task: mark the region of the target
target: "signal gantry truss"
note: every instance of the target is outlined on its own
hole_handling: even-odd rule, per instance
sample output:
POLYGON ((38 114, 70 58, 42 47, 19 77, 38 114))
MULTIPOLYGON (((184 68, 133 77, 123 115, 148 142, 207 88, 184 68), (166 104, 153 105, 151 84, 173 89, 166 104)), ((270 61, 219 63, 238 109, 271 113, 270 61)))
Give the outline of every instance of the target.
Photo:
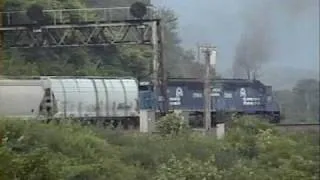
POLYGON ((145 23, 139 26, 134 23, 115 23, 109 24, 104 24, 72 25, 51 25, 41 26, 40 28, 34 29, 26 27, 20 27, 14 28, 12 27, 4 29, 4 44, 11 48, 19 48, 42 47, 63 47, 86 46, 106 46, 112 44, 141 44, 152 45, 152 25, 145 23))
POLYGON ((3 32, 3 43, 0 45, 5 45, 11 48, 50 47, 91 46, 104 46, 112 44, 141 44, 152 45, 153 35, 154 28, 159 28, 153 24, 159 24, 159 20, 155 18, 154 14, 149 15, 152 12, 150 8, 147 15, 144 19, 136 19, 129 14, 129 8, 101 8, 97 9, 78 9, 56 10, 45 10, 44 14, 47 18, 45 22, 41 22, 40 24, 36 24, 26 17, 26 11, 2 12, 3 23, 0 31, 3 32))

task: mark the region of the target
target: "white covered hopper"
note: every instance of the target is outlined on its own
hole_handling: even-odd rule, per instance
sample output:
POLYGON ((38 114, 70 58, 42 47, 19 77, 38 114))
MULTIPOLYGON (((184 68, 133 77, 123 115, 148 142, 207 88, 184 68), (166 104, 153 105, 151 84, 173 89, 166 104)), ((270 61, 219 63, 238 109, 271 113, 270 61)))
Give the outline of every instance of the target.
POLYGON ((138 85, 136 80, 132 78, 114 78, 92 77, 83 77, 79 78, 73 77, 40 77, 42 78, 31 80, 23 80, 19 79, 11 80, 0 80, 0 116, 38 117, 40 115, 58 117, 72 117, 124 118, 139 117, 138 97, 138 85))
POLYGON ((55 117, 129 117, 138 116, 138 88, 137 81, 132 78, 120 78, 116 79, 100 78, 66 78, 52 77, 47 79, 45 88, 51 89, 53 102, 55 105, 54 111, 55 117))

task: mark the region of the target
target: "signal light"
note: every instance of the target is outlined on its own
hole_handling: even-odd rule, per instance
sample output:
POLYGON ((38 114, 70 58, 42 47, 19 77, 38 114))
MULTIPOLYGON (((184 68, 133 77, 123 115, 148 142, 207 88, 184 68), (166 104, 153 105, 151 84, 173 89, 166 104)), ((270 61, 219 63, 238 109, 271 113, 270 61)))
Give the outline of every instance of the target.
POLYGON ((132 4, 130 8, 130 11, 131 15, 135 17, 136 18, 142 19, 146 14, 147 12, 147 8, 145 4, 141 2, 136 2, 132 4))
POLYGON ((44 20, 45 19, 43 11, 43 7, 37 4, 35 4, 31 5, 27 10, 27 13, 26 13, 29 18, 33 21, 37 22, 38 23, 44 20))

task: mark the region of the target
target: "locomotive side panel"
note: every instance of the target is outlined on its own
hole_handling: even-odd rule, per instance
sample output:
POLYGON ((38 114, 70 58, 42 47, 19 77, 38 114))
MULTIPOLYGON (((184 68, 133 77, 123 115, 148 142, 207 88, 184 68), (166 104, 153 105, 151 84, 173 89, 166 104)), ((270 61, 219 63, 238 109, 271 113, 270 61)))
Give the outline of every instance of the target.
MULTIPOLYGON (((169 108, 170 110, 174 110, 193 111, 201 111, 203 108, 203 86, 201 82, 189 82, 185 81, 181 80, 183 81, 174 81, 168 82, 168 88, 169 108)), ((162 101, 162 97, 160 96, 159 95, 158 100, 160 102, 162 101)), ((158 94, 160 94, 160 91, 158 91, 158 94)))
MULTIPOLYGON (((280 110, 277 102, 272 99, 272 90, 271 86, 267 86, 257 80, 235 79, 217 79, 212 82, 212 90, 211 94, 212 106, 212 112, 233 113, 256 114, 268 115, 273 114, 280 114, 280 110)), ((202 113, 204 108, 203 89, 203 84, 200 80, 178 79, 170 80, 169 78, 168 87, 169 106, 171 110, 178 110, 202 113)), ((163 97, 159 97, 158 103, 154 102, 160 109, 159 105, 163 97)))
POLYGON ((260 81, 240 80, 226 79, 228 80, 218 80, 213 83, 214 89, 218 86, 221 90, 221 95, 217 97, 216 106, 218 111, 231 112, 239 112, 251 114, 259 113, 263 113, 266 111, 267 99, 268 98, 267 94, 267 90, 266 86, 261 83, 260 81))

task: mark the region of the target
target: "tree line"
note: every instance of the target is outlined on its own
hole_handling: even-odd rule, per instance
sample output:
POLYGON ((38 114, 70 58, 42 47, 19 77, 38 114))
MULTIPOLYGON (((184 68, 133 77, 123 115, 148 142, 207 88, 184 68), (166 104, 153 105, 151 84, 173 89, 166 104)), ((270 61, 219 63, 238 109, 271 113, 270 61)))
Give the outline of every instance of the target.
POLYGON ((303 123, 320 122, 319 113, 319 84, 320 84, 319 80, 313 79, 302 79, 296 83, 295 87, 292 88, 292 90, 285 90, 275 91, 275 96, 277 100, 280 104, 281 110, 287 122, 294 122, 299 123, 297 122, 303 123))

